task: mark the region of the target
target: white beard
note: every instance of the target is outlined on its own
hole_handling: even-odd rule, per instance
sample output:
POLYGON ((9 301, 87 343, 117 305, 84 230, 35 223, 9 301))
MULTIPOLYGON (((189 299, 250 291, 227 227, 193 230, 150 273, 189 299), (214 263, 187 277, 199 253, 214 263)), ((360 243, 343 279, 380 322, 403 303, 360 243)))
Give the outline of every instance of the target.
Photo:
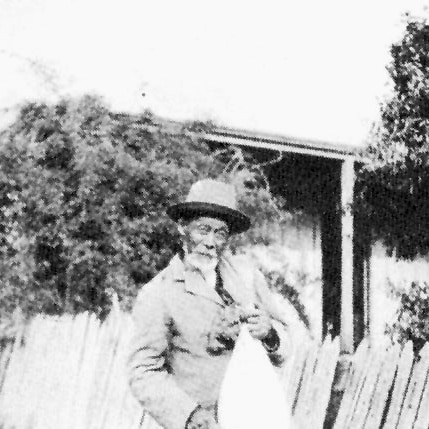
POLYGON ((215 287, 216 279, 216 268, 219 261, 217 257, 211 258, 202 258, 195 254, 185 252, 184 260, 185 266, 187 266, 194 270, 197 270, 201 273, 205 280, 210 286, 215 287))

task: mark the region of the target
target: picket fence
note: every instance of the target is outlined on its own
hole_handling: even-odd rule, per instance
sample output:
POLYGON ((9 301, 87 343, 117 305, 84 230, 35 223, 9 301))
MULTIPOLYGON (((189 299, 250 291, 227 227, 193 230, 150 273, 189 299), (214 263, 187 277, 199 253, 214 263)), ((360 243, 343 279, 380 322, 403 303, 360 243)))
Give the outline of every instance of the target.
MULTIPOLYGON (((103 324, 93 315, 84 313, 74 317, 64 316, 59 318, 42 316, 35 317, 17 336, 14 343, 7 346, 0 354, 0 429, 131 429, 138 428, 151 429, 151 419, 145 417, 141 408, 129 391, 125 370, 128 346, 132 332, 130 316, 115 309, 103 324)), ((333 429, 364 428, 378 429, 385 420, 383 428, 427 428, 429 420, 429 387, 427 380, 429 365, 429 347, 424 347, 419 360, 414 360, 411 343, 402 349, 397 346, 387 350, 372 349, 364 341, 351 359, 344 383, 344 392, 333 429)), ((328 339, 321 345, 307 343, 295 348, 282 374, 282 380, 293 404, 294 417, 300 428, 322 429, 331 396, 335 372, 340 358, 338 340, 328 339)))

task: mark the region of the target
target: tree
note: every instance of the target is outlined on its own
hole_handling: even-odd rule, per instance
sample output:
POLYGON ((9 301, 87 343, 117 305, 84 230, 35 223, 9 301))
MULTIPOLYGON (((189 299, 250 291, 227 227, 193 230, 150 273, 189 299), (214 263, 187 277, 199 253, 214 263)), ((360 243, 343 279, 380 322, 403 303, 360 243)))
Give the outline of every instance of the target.
POLYGON ((165 214, 166 207, 183 196, 195 180, 202 177, 226 177, 235 183, 239 192, 241 207, 245 210, 257 210, 259 214, 254 231, 235 245, 240 246, 267 238, 258 233, 258 223, 280 215, 260 169, 238 149, 216 151, 200 141, 199 133, 210 128, 211 124, 197 123, 178 124, 157 118, 149 112, 139 115, 119 114, 110 111, 100 99, 88 96, 77 100, 65 100, 53 105, 34 103, 23 106, 17 119, 0 137, 0 308, 3 314, 10 314, 19 306, 27 316, 40 311, 50 314, 73 313, 87 309, 102 316, 109 310, 112 292, 117 294, 124 309, 129 308, 138 288, 163 268, 176 250, 177 236, 175 225, 165 214))
POLYGON ((181 129, 169 130, 148 113, 139 117, 112 114, 99 99, 86 97, 76 101, 65 101, 53 106, 30 104, 23 107, 17 120, 1 137, 0 168, 2 242, 1 275, 3 301, 10 311, 18 303, 29 312, 44 311, 49 313, 72 312, 87 309, 100 314, 108 308, 110 291, 115 291, 126 305, 135 293, 137 284, 147 281, 162 267, 173 252, 171 243, 175 241, 175 230, 168 218, 161 216, 168 202, 175 201, 198 175, 213 175, 221 170, 207 149, 181 129))
MULTIPOLYGON (((391 46, 391 60, 388 69, 393 85, 393 94, 381 107, 381 121, 374 130, 371 143, 362 155, 364 163, 359 173, 358 188, 360 195, 358 210, 367 216, 367 222, 372 228, 375 238, 381 239, 387 246, 388 250, 398 257, 411 259, 429 253, 429 49, 429 25, 426 20, 407 17, 405 32, 401 40, 391 46)), ((429 326, 427 322, 429 313, 428 294, 428 283, 413 282, 403 289, 392 285, 392 292, 399 300, 397 319, 386 331, 393 339, 402 343, 412 339, 416 352, 429 340, 429 326)))
POLYGON ((391 47, 391 60, 388 69, 393 85, 393 94, 381 107, 381 121, 374 130, 371 142, 363 154, 363 166, 360 170, 357 187, 360 194, 360 204, 358 208, 367 216, 375 237, 383 240, 390 251, 403 258, 412 258, 420 254, 427 254, 429 250, 429 49, 429 25, 426 20, 413 19, 408 16, 404 37, 391 47))

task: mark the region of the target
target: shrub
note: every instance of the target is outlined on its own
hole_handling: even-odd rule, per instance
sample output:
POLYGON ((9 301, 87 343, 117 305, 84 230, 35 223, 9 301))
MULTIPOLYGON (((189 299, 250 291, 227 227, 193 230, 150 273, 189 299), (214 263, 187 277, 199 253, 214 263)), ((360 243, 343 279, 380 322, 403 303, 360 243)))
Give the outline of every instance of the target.
MULTIPOLYGON (((100 99, 87 96, 77 100, 65 100, 53 105, 34 103, 23 106, 16 121, 0 135, 0 310, 2 314, 11 314, 19 306, 27 316, 41 311, 50 314, 73 313, 88 310, 102 316, 110 309, 112 293, 117 295, 124 309, 129 309, 139 287, 163 268, 176 250, 177 235, 175 225, 165 214, 166 207, 183 196, 193 182, 202 177, 226 177, 235 183, 239 191, 241 207, 247 211, 258 210, 258 220, 278 215, 260 170, 252 168, 252 160, 237 149, 223 151, 219 154, 199 140, 198 133, 210 128, 211 124, 195 123, 177 124, 160 119, 148 112, 138 115, 119 114, 110 111, 100 99), (233 168, 228 167, 234 156, 243 160, 233 168)), ((252 233, 240 240, 258 240, 258 222, 252 233)))
POLYGON ((415 352, 418 352, 423 346, 425 342, 429 341, 429 284, 426 282, 412 282, 408 288, 392 289, 392 293, 399 298, 400 305, 397 311, 397 319, 392 325, 387 327, 386 331, 393 341, 403 344, 410 340, 413 342, 415 352))

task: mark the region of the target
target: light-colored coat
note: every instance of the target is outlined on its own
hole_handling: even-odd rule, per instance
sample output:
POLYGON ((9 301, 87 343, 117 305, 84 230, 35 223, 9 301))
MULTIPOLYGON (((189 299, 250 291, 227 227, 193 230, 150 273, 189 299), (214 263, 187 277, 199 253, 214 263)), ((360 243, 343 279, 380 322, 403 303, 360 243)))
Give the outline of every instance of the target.
MULTIPOLYGON (((129 362, 131 390, 146 410, 166 429, 184 429, 188 416, 197 405, 211 406, 216 403, 220 387, 231 353, 228 349, 219 355, 215 355, 207 350, 209 333, 224 304, 215 290, 207 285, 199 272, 186 270, 179 257, 175 256, 167 267, 150 282, 142 288, 137 298, 133 312, 135 331, 129 362)), ((286 328, 275 300, 267 285, 263 276, 247 258, 235 256, 221 259, 220 272, 224 287, 238 304, 247 307, 254 303, 268 312, 280 337, 280 347, 271 358, 278 364, 286 356, 288 345, 286 328)))

